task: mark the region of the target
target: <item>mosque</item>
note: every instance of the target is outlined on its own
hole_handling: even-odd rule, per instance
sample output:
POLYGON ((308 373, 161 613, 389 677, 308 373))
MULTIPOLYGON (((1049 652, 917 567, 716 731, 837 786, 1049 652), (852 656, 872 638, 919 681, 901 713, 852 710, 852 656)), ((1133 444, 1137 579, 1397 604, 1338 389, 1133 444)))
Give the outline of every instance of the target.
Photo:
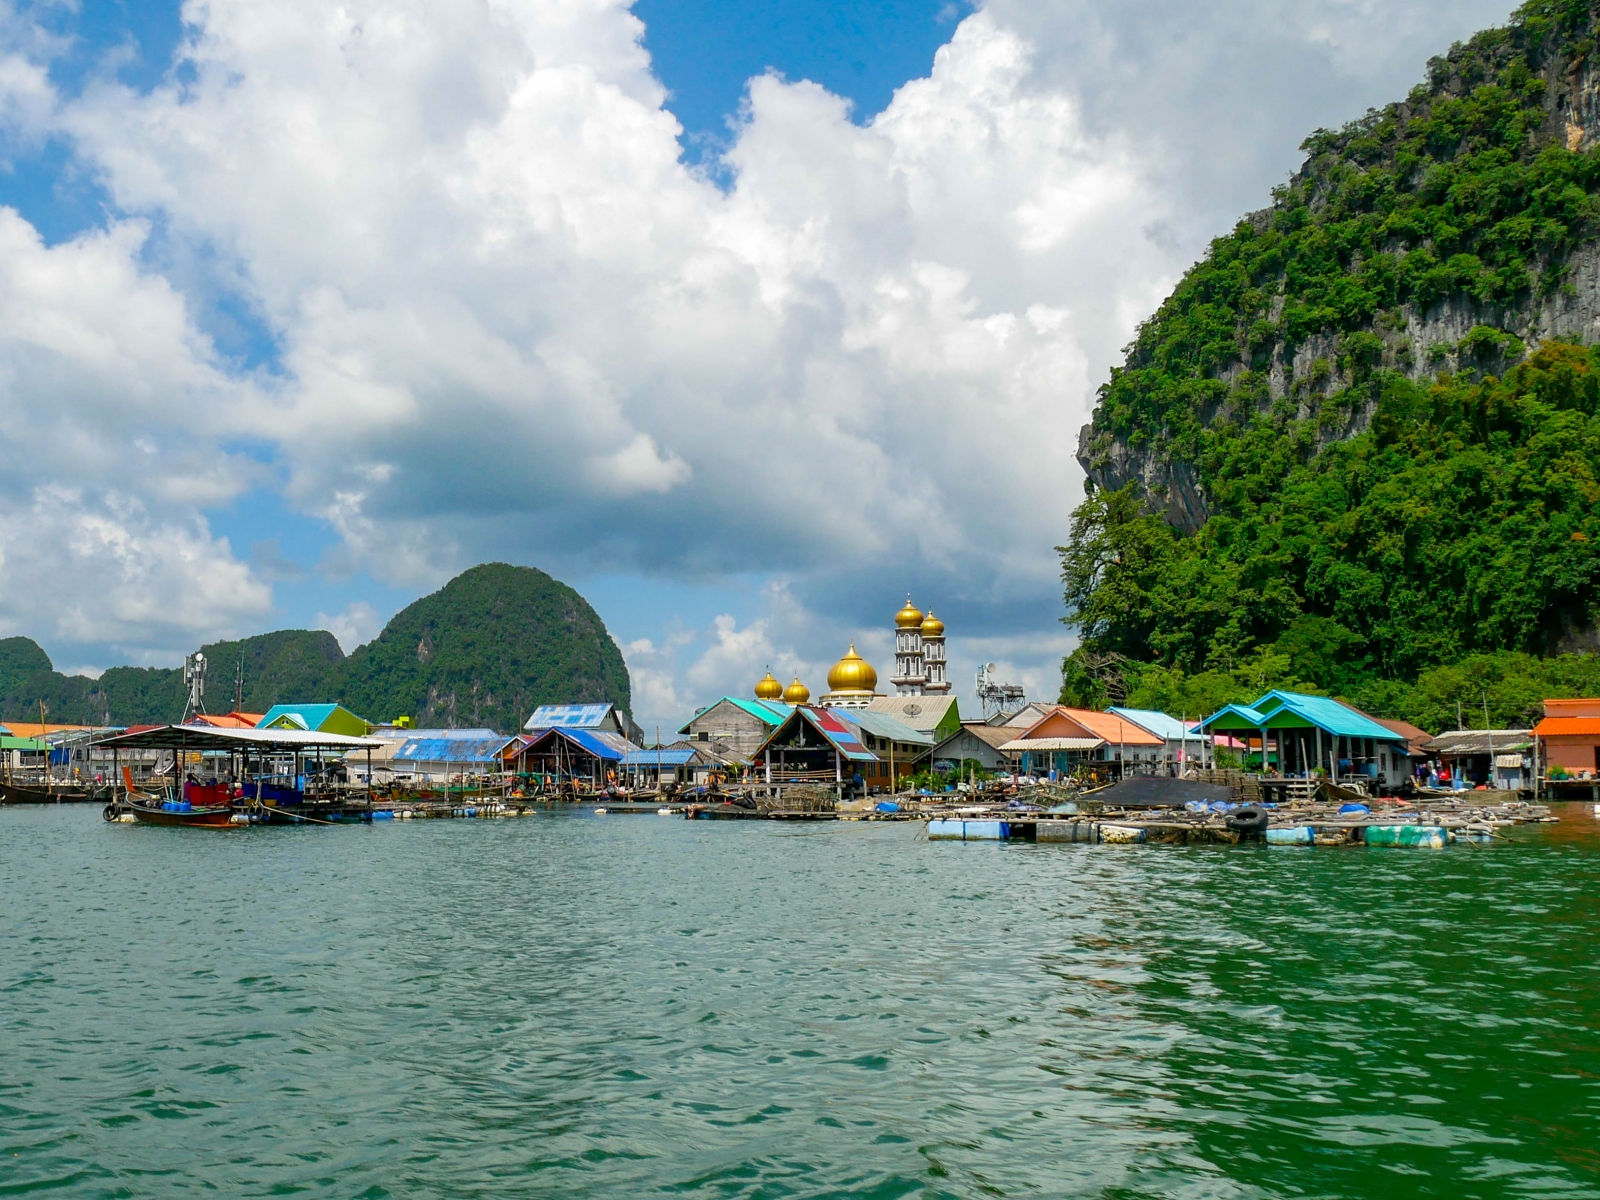
MULTIPOLYGON (((952 689, 946 675, 945 626, 931 612, 921 613, 908 597, 905 605, 895 616, 895 676, 891 679, 897 695, 945 697, 952 689)), ((864 709, 880 696, 876 669, 859 655, 852 642, 846 654, 829 671, 827 679, 829 689, 818 701, 824 707, 864 709)), ((780 701, 793 705, 810 703, 811 693, 798 677, 786 687, 769 672, 754 688, 757 700, 780 701)))

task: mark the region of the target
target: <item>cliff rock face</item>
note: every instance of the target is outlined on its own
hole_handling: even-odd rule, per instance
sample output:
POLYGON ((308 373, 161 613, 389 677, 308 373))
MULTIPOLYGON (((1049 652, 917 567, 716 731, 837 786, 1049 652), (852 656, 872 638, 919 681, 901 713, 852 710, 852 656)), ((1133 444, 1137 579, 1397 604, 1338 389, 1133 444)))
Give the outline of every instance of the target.
MULTIPOLYGON (((1295 404, 1297 418, 1317 423, 1317 447, 1359 435, 1369 427, 1377 404, 1368 396, 1329 414, 1323 402, 1383 370, 1420 381, 1467 372, 1499 374, 1547 338, 1600 344, 1600 243, 1591 194, 1583 217, 1569 224, 1581 236, 1562 245, 1529 245, 1525 286, 1512 295, 1486 297, 1462 290, 1421 300, 1401 296, 1365 321, 1284 332, 1285 307, 1296 299, 1296 282, 1286 270, 1270 281, 1267 312, 1237 314, 1235 353, 1207 365, 1198 375, 1219 385, 1211 398, 1194 406, 1192 416, 1208 427, 1229 409, 1239 382, 1260 382, 1251 402, 1262 413, 1284 399, 1295 404), (1370 336, 1359 355, 1349 353, 1358 333, 1370 336), (1254 315, 1274 327, 1265 340, 1254 315)), ((1270 207, 1244 218, 1238 229, 1265 236, 1284 215, 1308 199, 1311 214, 1322 216, 1331 188, 1377 163, 1393 169, 1399 156, 1413 153, 1412 184, 1426 187, 1427 156, 1406 145, 1406 133, 1479 98, 1485 88, 1504 90, 1508 78, 1534 102, 1518 105, 1523 147, 1557 148, 1586 157, 1600 145, 1600 56, 1595 55, 1595 12, 1574 16, 1573 5, 1526 4, 1507 29, 1489 31, 1430 63, 1430 80, 1407 98, 1334 135, 1321 130, 1305 144, 1311 156, 1270 207)), ((1149 509, 1186 534, 1198 531, 1216 510, 1195 445, 1161 422, 1118 423, 1101 406, 1080 433, 1077 457, 1093 487, 1110 491, 1136 483, 1149 509)), ((1434 238, 1388 238, 1381 250, 1399 260, 1414 252, 1442 253, 1434 238)), ((1123 372, 1152 362, 1146 334, 1162 322, 1165 309, 1147 324, 1123 372)), ((1345 264, 1353 279, 1365 264, 1359 249, 1345 264)))
POLYGON ((1600 0, 1529 0, 1505 28, 1485 31, 1430 64, 1428 82, 1339 131, 1313 133, 1303 167, 1258 211, 1216 240, 1147 323, 1103 388, 1077 450, 1090 485, 1062 554, 1066 621, 1083 636, 1069 679, 1106 664, 1301 681, 1353 690, 1406 680, 1479 654, 1545 655, 1600 646, 1600 44, 1600 0))

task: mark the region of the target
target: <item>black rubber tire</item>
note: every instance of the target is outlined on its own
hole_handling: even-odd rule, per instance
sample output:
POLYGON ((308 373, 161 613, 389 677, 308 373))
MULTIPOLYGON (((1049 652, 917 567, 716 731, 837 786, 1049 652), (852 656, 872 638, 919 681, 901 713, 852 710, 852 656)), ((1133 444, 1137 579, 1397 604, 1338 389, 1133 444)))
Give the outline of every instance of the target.
POLYGON ((106 804, 102 811, 102 816, 105 821, 110 822, 114 822, 117 818, 118 814, 115 804, 106 804))
POLYGON ((1228 830, 1243 835, 1263 835, 1268 827, 1271 818, 1266 810, 1252 805, 1237 810, 1227 815, 1225 823, 1228 830))

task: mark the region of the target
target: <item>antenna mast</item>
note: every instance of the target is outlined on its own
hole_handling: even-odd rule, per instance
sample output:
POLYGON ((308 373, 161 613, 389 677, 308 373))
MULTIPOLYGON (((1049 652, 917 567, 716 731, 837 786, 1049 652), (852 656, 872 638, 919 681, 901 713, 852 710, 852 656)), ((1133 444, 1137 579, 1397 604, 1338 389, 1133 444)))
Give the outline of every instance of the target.
POLYGON ((186 722, 191 715, 206 712, 204 705, 206 659, 202 651, 185 657, 184 664, 184 680, 187 691, 187 698, 181 723, 186 722))

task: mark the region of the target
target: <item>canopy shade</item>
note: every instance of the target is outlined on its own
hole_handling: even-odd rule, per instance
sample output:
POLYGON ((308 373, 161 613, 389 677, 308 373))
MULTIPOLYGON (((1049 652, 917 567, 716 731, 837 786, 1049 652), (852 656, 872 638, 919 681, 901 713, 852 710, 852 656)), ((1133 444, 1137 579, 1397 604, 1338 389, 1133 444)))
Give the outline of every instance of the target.
POLYGON ((359 749, 381 750, 386 744, 381 740, 305 730, 271 729, 235 729, 193 725, 168 725, 135 730, 94 740, 94 746, 115 749, 159 749, 236 752, 294 752, 319 749, 335 749, 346 752, 359 749))

